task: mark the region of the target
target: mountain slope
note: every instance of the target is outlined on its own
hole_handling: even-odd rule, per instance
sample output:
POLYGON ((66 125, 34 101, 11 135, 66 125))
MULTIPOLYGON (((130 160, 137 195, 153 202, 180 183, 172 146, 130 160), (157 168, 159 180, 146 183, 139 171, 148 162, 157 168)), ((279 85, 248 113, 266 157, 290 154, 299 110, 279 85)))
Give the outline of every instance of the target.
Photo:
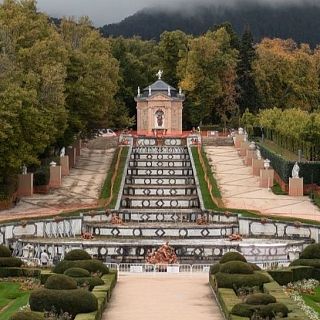
POLYGON ((300 5, 289 5, 273 6, 258 4, 245 4, 232 7, 221 7, 205 5, 195 8, 192 14, 177 10, 167 11, 159 9, 144 9, 116 24, 105 25, 102 30, 105 36, 118 36, 131 37, 135 35, 141 36, 144 39, 158 39, 161 33, 166 30, 170 31, 178 29, 190 34, 198 35, 205 32, 211 27, 222 22, 229 21, 237 32, 241 33, 248 24, 256 40, 260 40, 263 37, 269 37, 292 38, 296 41, 310 43, 313 47, 320 42, 320 6, 308 4, 300 5))

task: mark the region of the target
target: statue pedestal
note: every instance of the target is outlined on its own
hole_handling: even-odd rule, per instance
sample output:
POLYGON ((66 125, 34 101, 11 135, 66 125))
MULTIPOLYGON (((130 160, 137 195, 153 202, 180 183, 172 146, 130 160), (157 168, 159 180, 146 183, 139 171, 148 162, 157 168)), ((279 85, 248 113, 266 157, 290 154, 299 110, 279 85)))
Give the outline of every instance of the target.
POLYGON ((244 135, 242 135, 236 134, 234 139, 235 147, 236 149, 240 149, 241 145, 241 142, 245 141, 244 140, 244 135))
POLYGON ((260 172, 260 187, 265 188, 270 188, 273 186, 274 182, 274 170, 272 169, 261 169, 260 172))
POLYGON ((50 180, 49 184, 50 188, 60 188, 62 180, 62 167, 60 166, 54 166, 56 167, 51 166, 50 169, 50 180))
POLYGON ((249 148, 249 142, 245 141, 242 141, 240 146, 239 155, 243 157, 246 156, 246 153, 249 148))
POLYGON ((66 154, 69 158, 69 169, 73 168, 75 166, 76 162, 76 149, 74 147, 70 146, 66 149, 66 154))
POLYGON ((256 155, 256 151, 254 150, 253 150, 248 149, 247 151, 246 149, 245 165, 250 166, 252 165, 252 162, 256 155))
POLYGON ((67 156, 62 156, 64 157, 60 157, 60 161, 61 169, 62 176, 66 176, 69 175, 70 171, 69 166, 69 157, 67 156))
POLYGON ((289 178, 289 196, 293 196, 298 197, 303 196, 303 178, 289 178))
POLYGON ((256 158, 252 159, 252 172, 254 176, 260 176, 260 170, 263 169, 264 169, 264 160, 262 159, 254 159, 256 158))
POLYGON ((18 197, 34 196, 33 195, 33 173, 28 173, 30 174, 20 174, 18 177, 18 192, 17 190, 18 197))

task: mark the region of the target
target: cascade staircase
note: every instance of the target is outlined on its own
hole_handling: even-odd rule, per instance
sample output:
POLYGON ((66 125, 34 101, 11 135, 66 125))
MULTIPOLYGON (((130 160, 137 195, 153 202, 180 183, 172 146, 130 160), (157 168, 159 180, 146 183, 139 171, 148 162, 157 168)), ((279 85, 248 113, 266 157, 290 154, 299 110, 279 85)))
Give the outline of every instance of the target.
MULTIPOLYGON (((159 141, 145 138, 136 140, 130 156, 118 216, 122 219, 123 224, 104 223, 87 223, 88 230, 96 235, 107 237, 109 247, 115 244, 114 256, 109 248, 108 253, 120 262, 144 262, 148 251, 156 249, 167 241, 174 247, 181 263, 195 263, 208 260, 212 262, 213 248, 217 239, 225 238, 239 230, 236 221, 226 221, 213 212, 203 212, 200 208, 200 204, 193 167, 186 141, 182 139, 168 138, 159 141), (200 224, 198 219, 204 219, 207 223, 200 224)), ((218 250, 217 255, 223 254, 218 250)))

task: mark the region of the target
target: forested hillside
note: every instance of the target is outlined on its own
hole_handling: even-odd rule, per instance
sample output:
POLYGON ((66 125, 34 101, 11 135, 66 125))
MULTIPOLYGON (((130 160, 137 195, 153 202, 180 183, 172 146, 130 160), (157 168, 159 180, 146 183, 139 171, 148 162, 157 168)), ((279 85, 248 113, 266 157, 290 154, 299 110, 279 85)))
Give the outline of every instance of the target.
POLYGON ((159 39, 161 33, 166 30, 170 31, 179 29, 189 34, 199 35, 204 33, 210 28, 215 25, 226 21, 230 22, 237 33, 241 34, 246 26, 249 25, 256 41, 260 40, 264 37, 268 37, 291 38, 300 43, 305 42, 313 46, 320 42, 320 6, 308 4, 298 5, 293 4, 280 6, 270 6, 257 3, 255 4, 245 4, 234 7, 229 7, 203 6, 195 8, 192 14, 183 10, 176 10, 166 11, 158 9, 147 9, 140 11, 133 15, 116 24, 107 25, 102 28, 104 35, 131 37, 135 35, 141 36, 144 39, 159 39))

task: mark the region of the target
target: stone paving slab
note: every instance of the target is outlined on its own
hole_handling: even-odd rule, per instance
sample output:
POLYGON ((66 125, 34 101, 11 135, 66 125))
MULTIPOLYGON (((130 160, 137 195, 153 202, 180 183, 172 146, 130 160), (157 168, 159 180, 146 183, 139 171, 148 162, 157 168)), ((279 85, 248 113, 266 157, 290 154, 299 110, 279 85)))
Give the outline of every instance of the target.
POLYGON ((224 319, 209 287, 207 274, 194 276, 159 274, 161 275, 121 275, 110 302, 102 318, 104 320, 168 320, 222 320, 224 319))
POLYGON ((227 146, 222 146, 218 147, 206 147, 205 149, 210 163, 214 172, 220 188, 225 206, 229 208, 242 209, 259 211, 264 214, 299 218, 320 221, 320 209, 314 205, 308 197, 292 197, 285 195, 276 195, 267 189, 259 187, 259 177, 252 176, 252 166, 244 166, 243 159, 239 156, 235 147, 227 146))

